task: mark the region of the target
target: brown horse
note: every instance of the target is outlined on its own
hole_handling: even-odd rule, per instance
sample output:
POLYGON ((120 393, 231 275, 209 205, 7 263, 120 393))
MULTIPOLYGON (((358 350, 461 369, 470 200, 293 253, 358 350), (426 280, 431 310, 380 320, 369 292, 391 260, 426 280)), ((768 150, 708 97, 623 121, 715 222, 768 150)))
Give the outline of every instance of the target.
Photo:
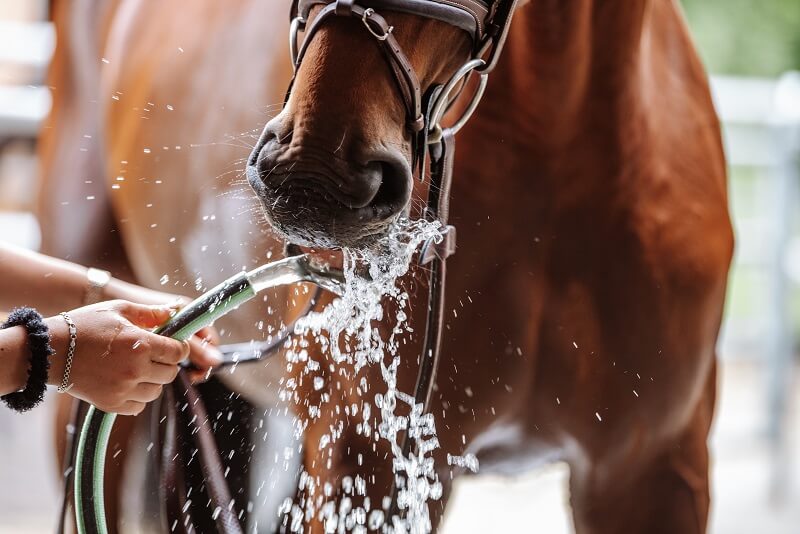
MULTIPOLYGON (((535 0, 518 9, 506 49, 477 114, 459 135, 450 221, 459 228, 459 250, 451 261, 446 300, 456 313, 449 314, 432 406, 443 454, 476 453, 482 472, 514 473, 537 462, 560 460, 568 462, 574 523, 578 533, 705 532, 709 501, 707 437, 715 399, 715 347, 733 244, 719 131, 706 80, 676 2, 535 0)), ((110 31, 105 78, 107 180, 114 209, 133 270, 141 282, 156 286, 164 273, 181 282, 224 278, 220 271, 265 260, 262 249, 271 245, 258 226, 236 216, 246 200, 229 199, 230 180, 219 178, 246 149, 219 146, 226 133, 252 132, 266 105, 280 102, 290 73, 285 44, 287 2, 216 2, 123 4, 110 31)), ((307 51, 286 108, 268 124, 258 158, 264 184, 258 184, 267 215, 290 237, 332 245, 348 244, 378 232, 424 193, 424 185, 412 182, 405 114, 392 75, 373 40, 357 20, 338 19, 324 26, 307 51), (354 205, 378 207, 353 218, 342 194, 354 205)), ((332 422, 332 416, 307 421, 303 462, 307 474, 338 489, 343 477, 359 475, 371 481, 366 494, 376 503, 389 492, 392 476, 383 442, 377 448, 347 424, 327 463, 320 461, 317 443, 332 422)), ((385 13, 425 88, 446 80, 467 55, 466 36, 454 28, 410 15, 385 13)), ((416 373, 418 344, 403 346, 398 389, 411 392, 416 373)), ((343 409, 356 401, 345 378, 329 376, 339 382, 329 401, 343 409)), ((247 337, 264 310, 247 310, 234 334, 247 337)), ((453 472, 443 457, 437 457, 446 504, 453 472)), ((320 394, 307 381, 300 386, 302 402, 314 403, 320 394)), ((416 302, 411 323, 420 325, 424 303, 416 302)), ((263 388, 249 387, 252 400, 267 392, 266 378, 263 388)), ((324 532, 323 524, 314 517, 308 531, 324 532)), ((366 369, 370 381, 380 383, 376 370, 366 369)))

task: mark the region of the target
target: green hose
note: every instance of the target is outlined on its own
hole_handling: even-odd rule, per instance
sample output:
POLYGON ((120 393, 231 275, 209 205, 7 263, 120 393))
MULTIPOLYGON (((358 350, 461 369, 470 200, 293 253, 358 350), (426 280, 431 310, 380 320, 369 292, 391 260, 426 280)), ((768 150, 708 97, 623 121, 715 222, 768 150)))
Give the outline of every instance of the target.
MULTIPOLYGON (((104 412, 91 405, 86 417, 80 434, 76 455, 74 478, 75 511, 78 534, 107 534, 108 530, 105 516, 104 485, 105 460, 111 431, 117 414, 104 412)), ((240 273, 205 294, 185 307, 155 333, 183 341, 192 337, 195 333, 254 297, 256 292, 247 277, 247 273, 240 273)))
POLYGON ((75 470, 75 510, 78 533, 84 533, 93 532, 99 534, 107 534, 104 500, 104 472, 106 453, 111 432, 117 414, 103 412, 92 406, 88 410, 80 436, 76 455, 75 470), (91 468, 92 476, 89 485, 93 487, 87 496, 87 500, 91 503, 90 507, 84 507, 84 481, 81 475, 84 469, 84 460, 88 441, 93 438, 97 453, 93 455, 91 468), (97 427, 96 433, 91 432, 92 427, 97 427))

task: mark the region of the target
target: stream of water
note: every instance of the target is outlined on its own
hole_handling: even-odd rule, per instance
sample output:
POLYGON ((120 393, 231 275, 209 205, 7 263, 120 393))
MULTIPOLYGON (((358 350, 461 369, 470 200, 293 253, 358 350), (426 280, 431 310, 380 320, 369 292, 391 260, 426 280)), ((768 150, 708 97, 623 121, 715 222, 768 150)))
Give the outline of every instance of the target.
POLYGON ((397 372, 400 365, 399 347, 413 330, 408 320, 409 296, 398 280, 407 273, 416 250, 428 239, 442 239, 440 224, 431 222, 402 220, 397 222, 377 244, 369 249, 344 251, 345 292, 320 312, 311 314, 296 326, 295 335, 286 353, 289 369, 300 366, 299 380, 310 380, 322 399, 319 404, 309 404, 299 393, 297 380, 291 379, 284 384, 282 395, 308 411, 298 421, 296 429, 298 438, 305 432, 309 423, 325 415, 327 421, 334 421, 318 443, 319 461, 327 461, 330 468, 332 451, 343 434, 346 415, 357 422, 356 429, 359 434, 374 441, 385 440, 391 451, 391 467, 399 483, 397 496, 401 517, 386 517, 390 496, 386 494, 380 503, 370 502, 367 492, 369 481, 361 476, 343 477, 339 489, 306 472, 301 473, 299 488, 305 497, 299 502, 285 502, 281 512, 288 516, 291 532, 303 532, 306 525, 316 517, 324 522, 326 531, 330 533, 380 531, 393 533, 426 534, 431 531, 429 504, 441 498, 442 488, 434 465, 433 452, 439 447, 434 420, 413 397, 397 388, 397 372), (349 380, 358 393, 360 403, 345 407, 344 415, 331 400, 326 379, 336 376, 349 380), (372 387, 361 372, 368 366, 378 366, 384 384, 379 388, 372 387), (325 356, 325 362, 315 360, 309 355, 311 344, 318 344, 325 356), (408 457, 402 453, 402 437, 407 432, 414 446, 408 457), (390 330, 379 328, 379 322, 389 319, 395 323, 390 330), (386 312, 390 304, 393 313, 391 317, 386 312))

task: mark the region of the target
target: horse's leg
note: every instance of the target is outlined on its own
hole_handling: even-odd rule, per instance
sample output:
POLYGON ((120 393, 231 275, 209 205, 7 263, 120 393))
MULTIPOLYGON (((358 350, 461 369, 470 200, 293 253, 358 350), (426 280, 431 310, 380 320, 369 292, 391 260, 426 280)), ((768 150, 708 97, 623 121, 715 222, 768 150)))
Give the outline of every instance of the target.
POLYGON ((706 532, 709 503, 709 457, 707 447, 707 438, 714 410, 716 373, 714 368, 710 374, 708 386, 691 419, 681 434, 661 448, 661 453, 645 462, 634 464, 619 462, 611 466, 601 461, 594 463, 590 460, 588 466, 572 465, 570 485, 576 534, 702 534, 706 532))

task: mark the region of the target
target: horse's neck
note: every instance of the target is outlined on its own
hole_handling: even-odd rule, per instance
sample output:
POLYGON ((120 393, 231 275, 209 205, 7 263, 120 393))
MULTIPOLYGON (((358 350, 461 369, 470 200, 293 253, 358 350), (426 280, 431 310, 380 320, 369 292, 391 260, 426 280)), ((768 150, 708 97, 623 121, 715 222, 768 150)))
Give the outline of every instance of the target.
POLYGON ((629 154, 637 143, 646 145, 650 130, 641 125, 661 120, 674 127, 684 120, 669 115, 677 110, 693 108, 713 113, 711 106, 706 104, 705 74, 696 56, 678 8, 673 2, 605 0, 538 0, 522 7, 515 16, 502 61, 492 76, 490 86, 470 136, 474 136, 476 150, 484 153, 478 140, 482 139, 484 149, 487 137, 504 141, 493 145, 493 158, 482 157, 481 161, 498 167, 497 172, 486 173, 488 181, 499 172, 517 182, 520 190, 532 191, 529 178, 535 175, 539 184, 551 178, 555 187, 560 187, 574 175, 587 185, 591 181, 602 183, 621 175, 620 168, 630 161, 629 154))
POLYGON ((587 113, 614 113, 616 107, 633 105, 636 91, 630 91, 636 83, 642 49, 642 34, 651 23, 646 11, 650 7, 647 1, 625 2, 614 0, 584 1, 538 0, 522 8, 517 15, 506 50, 511 68, 506 69, 508 96, 524 117, 547 132, 547 140, 557 145, 569 141, 579 127, 587 121, 587 113))

